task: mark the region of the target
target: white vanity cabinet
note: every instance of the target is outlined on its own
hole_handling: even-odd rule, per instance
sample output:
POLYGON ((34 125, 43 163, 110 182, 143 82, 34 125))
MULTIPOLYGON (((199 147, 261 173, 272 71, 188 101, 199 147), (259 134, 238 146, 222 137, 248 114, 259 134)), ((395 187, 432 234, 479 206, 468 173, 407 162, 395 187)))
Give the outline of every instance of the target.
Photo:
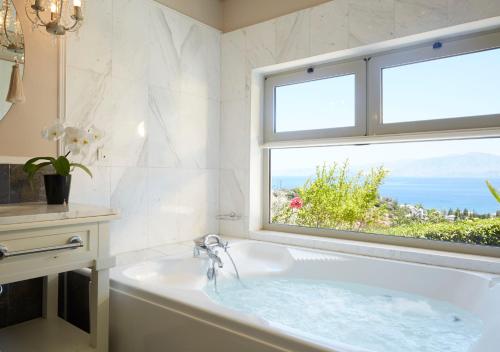
POLYGON ((112 209, 73 204, 67 205, 21 204, 0 206, 0 284, 4 284, 44 276, 44 303, 43 318, 33 320, 5 328, 0 330, 0 352, 74 352, 91 351, 104 352, 108 351, 109 295, 109 270, 114 264, 114 258, 110 255, 109 222, 118 216, 112 209), (74 270, 88 267, 92 270, 90 288, 90 335, 57 317, 58 273, 74 270))

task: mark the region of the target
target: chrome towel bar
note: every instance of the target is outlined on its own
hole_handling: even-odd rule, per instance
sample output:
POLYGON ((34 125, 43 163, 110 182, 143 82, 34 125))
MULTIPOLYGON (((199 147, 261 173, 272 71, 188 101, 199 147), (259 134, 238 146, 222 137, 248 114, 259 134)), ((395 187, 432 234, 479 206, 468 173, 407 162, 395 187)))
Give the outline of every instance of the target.
POLYGON ((68 249, 74 249, 79 248, 85 246, 80 236, 74 236, 69 239, 68 244, 38 248, 14 251, 10 252, 6 246, 0 245, 0 260, 5 258, 24 255, 54 251, 68 249))

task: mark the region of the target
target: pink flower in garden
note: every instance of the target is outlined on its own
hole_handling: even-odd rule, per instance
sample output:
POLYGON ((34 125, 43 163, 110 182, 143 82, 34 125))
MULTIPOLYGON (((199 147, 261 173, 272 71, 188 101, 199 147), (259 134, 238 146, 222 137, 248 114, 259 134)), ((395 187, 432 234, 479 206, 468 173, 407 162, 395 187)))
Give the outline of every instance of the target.
POLYGON ((291 201, 290 203, 290 207, 294 209, 298 209, 302 208, 303 204, 303 202, 301 198, 299 197, 294 197, 291 201))

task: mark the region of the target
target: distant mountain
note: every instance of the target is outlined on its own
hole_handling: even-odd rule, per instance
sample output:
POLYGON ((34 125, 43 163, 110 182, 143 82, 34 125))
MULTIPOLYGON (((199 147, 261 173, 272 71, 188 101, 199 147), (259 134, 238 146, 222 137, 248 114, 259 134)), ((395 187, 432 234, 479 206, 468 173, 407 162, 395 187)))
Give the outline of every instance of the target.
POLYGON ((395 177, 461 177, 500 178, 500 156, 484 153, 466 153, 468 154, 454 155, 424 159, 414 159, 388 163, 384 165, 390 172, 390 176, 395 177))
MULTIPOLYGON (((500 156, 486 153, 466 153, 433 158, 400 160, 383 164, 386 169, 390 170, 389 177, 448 177, 483 178, 500 178, 500 156)), ((306 177, 314 174, 314 169, 302 168, 291 168, 286 170, 281 170, 276 176, 306 177)), ((360 170, 367 170, 373 167, 381 166, 379 162, 376 164, 356 164, 350 166, 351 172, 357 172, 360 170)))

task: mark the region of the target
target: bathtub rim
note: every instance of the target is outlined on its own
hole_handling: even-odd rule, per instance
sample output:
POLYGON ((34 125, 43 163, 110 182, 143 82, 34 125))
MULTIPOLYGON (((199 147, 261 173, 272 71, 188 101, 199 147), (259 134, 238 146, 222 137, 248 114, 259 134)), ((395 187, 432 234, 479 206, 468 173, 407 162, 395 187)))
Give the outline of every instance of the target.
MULTIPOLYGON (((249 232, 248 238, 237 238, 240 240, 252 240, 271 243, 340 253, 368 257, 391 260, 410 263, 427 265, 487 274, 500 275, 500 258, 477 255, 443 251, 396 245, 342 239, 277 231, 263 230, 254 230, 249 232)), ((223 237, 232 238, 227 236, 223 237)))

